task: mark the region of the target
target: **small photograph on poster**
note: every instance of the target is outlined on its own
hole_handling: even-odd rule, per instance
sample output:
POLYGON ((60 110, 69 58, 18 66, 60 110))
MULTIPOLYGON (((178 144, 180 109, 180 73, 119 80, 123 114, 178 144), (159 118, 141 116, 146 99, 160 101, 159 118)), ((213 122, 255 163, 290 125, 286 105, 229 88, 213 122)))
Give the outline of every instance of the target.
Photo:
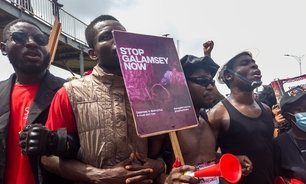
POLYGON ((188 88, 175 46, 172 38, 146 35, 132 33, 119 31, 114 31, 113 33, 120 64, 132 111, 136 126, 136 131, 140 137, 145 137, 189 128, 197 126, 198 122, 194 110, 188 88))

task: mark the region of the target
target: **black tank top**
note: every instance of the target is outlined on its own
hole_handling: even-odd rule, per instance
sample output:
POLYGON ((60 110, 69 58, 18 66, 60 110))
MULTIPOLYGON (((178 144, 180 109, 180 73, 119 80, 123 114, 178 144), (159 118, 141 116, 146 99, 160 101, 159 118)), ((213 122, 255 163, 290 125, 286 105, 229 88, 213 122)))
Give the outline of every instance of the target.
POLYGON ((248 117, 239 112, 227 99, 223 99, 222 102, 228 112, 230 119, 230 123, 228 131, 218 138, 218 143, 221 149, 222 153, 230 153, 236 155, 245 155, 249 157, 253 164, 253 171, 246 177, 242 176, 239 184, 273 184, 274 178, 273 162, 272 153, 272 141, 274 126, 272 118, 265 109, 260 102, 256 101, 260 107, 262 112, 258 117, 254 118, 248 117))

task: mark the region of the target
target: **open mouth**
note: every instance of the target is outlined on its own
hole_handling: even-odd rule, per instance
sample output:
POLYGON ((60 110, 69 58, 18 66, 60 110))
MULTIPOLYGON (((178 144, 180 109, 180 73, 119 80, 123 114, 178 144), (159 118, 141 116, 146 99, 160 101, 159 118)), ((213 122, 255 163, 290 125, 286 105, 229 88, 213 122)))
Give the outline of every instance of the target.
POLYGON ((38 53, 34 52, 27 52, 23 55, 28 59, 32 60, 36 60, 40 59, 40 55, 38 53))
POLYGON ((260 71, 258 70, 253 73, 254 77, 259 78, 263 77, 262 76, 260 71))

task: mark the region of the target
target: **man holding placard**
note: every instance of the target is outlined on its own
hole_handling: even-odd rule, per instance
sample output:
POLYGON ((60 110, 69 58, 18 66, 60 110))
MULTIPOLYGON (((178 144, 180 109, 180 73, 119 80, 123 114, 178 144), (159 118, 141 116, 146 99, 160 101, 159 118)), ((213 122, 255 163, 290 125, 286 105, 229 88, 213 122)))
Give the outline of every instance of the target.
POLYGON ((55 132, 60 128, 67 127, 67 134, 77 134, 80 139, 80 148, 78 152, 78 161, 74 160, 64 160, 54 156, 42 158, 42 162, 45 168, 49 171, 75 181, 86 183, 152 183, 154 179, 164 171, 164 162, 147 158, 148 150, 147 139, 138 137, 135 131, 135 127, 130 105, 121 72, 115 43, 113 39, 112 30, 118 30, 125 31, 125 29, 119 21, 113 17, 108 15, 102 15, 93 20, 86 30, 86 38, 90 48, 88 52, 91 59, 97 60, 98 64, 94 68, 91 74, 80 79, 72 80, 64 85, 55 96, 51 106, 48 120, 46 126, 50 129, 34 127, 26 127, 21 134, 26 136, 23 146, 23 153, 29 155, 34 152, 37 154, 46 154, 43 150, 52 150, 61 147, 68 148, 69 143, 66 141, 58 141, 59 134, 55 132), (53 143, 48 148, 44 143, 45 141, 53 143), (33 133, 34 128, 36 132, 33 133))

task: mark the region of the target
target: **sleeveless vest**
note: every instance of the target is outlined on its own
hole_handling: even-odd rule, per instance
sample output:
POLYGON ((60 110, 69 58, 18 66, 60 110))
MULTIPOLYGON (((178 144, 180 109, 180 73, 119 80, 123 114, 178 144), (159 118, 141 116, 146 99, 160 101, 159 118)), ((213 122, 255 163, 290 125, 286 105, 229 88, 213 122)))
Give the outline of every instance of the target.
POLYGON ((224 99, 221 101, 227 110, 230 118, 230 125, 228 131, 222 136, 218 138, 218 143, 221 149, 221 153, 230 153, 236 155, 245 155, 249 157, 253 164, 253 169, 251 173, 247 176, 242 177, 238 184, 272 184, 275 177, 273 166, 272 147, 272 141, 274 126, 272 118, 260 102, 256 101, 260 107, 262 112, 258 117, 254 118, 249 117, 244 115, 235 108, 227 99, 224 99))
POLYGON ((109 168, 128 158, 133 151, 138 151, 142 157, 146 157, 148 152, 147 147, 147 139, 141 138, 137 136, 134 122, 129 102, 122 77, 116 75, 105 73, 98 65, 95 66, 91 75, 82 78, 78 80, 74 80, 64 85, 66 89, 74 114, 80 140, 80 148, 78 154, 78 159, 85 163, 89 164, 95 167, 104 169, 109 168))

